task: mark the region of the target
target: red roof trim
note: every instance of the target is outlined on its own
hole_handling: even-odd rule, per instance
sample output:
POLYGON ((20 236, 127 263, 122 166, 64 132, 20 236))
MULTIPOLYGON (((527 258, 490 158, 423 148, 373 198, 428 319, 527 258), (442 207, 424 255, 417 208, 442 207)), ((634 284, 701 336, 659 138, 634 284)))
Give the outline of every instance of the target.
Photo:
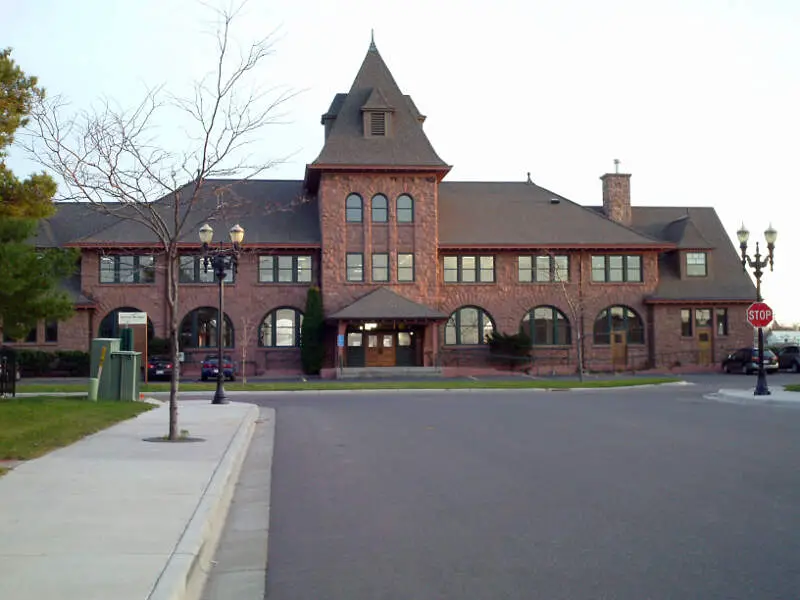
POLYGON ((755 301, 752 299, 693 299, 689 298, 685 299, 672 299, 644 298, 644 304, 685 305, 689 304, 696 305, 700 304, 705 305, 737 304, 748 305, 755 301))
POLYGON ((585 250, 590 249, 599 250, 609 250, 613 251, 626 249, 637 250, 648 250, 652 251, 669 250, 674 249, 676 246, 655 242, 651 244, 574 244, 458 244, 439 244, 439 250, 510 250, 533 249, 540 249, 585 250))
MULTIPOLYGON (((67 247, 72 247, 84 249, 104 249, 118 251, 123 251, 127 249, 152 249, 157 253, 164 253, 159 244, 126 242, 127 243, 95 242, 73 242, 64 245, 67 247)), ((321 243, 247 243, 243 245, 242 251, 246 252, 250 250, 265 249, 321 249, 321 243)), ((200 243, 178 243, 178 250, 193 249, 200 250, 202 246, 200 243)))

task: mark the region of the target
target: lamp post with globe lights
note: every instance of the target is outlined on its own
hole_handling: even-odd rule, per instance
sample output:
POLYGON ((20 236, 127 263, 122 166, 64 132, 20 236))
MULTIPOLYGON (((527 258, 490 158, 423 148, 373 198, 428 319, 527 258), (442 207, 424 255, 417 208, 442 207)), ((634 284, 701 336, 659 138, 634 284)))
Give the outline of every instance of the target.
MULTIPOLYGON (((747 246, 750 233, 743 224, 737 232, 737 237, 740 244, 741 256, 741 263, 744 270, 751 268, 756 280, 756 302, 762 302, 761 287, 761 278, 764 270, 768 265, 771 272, 773 269, 775 244, 778 232, 770 225, 764 233, 768 254, 763 259, 759 249, 759 242, 756 240, 756 249, 753 258, 747 255, 747 246)), ((768 388, 764 366, 764 338, 763 327, 758 327, 758 378, 754 392, 755 396, 767 395, 771 393, 768 388)))
POLYGON ((216 390, 211 404, 228 404, 224 389, 224 364, 223 359, 224 321, 224 280, 228 272, 232 271, 235 275, 238 265, 238 259, 245 231, 240 225, 234 225, 229 231, 231 246, 226 248, 221 241, 218 247, 212 247, 213 229, 207 222, 199 229, 199 236, 202 243, 202 258, 205 271, 212 270, 218 283, 218 308, 217 333, 218 369, 216 390))

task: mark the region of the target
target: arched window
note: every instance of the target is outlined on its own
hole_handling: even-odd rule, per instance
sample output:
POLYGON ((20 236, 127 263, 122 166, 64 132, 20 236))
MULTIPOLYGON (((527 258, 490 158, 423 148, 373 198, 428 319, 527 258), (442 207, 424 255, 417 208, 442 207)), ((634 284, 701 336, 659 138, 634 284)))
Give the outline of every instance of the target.
POLYGON ((558 309, 551 306, 537 306, 524 315, 522 326, 524 330, 531 338, 533 344, 537 346, 556 345, 571 345, 571 328, 568 318, 558 309))
MULTIPOLYGON (((140 309, 132 307, 121 307, 111 311, 104 317, 100 323, 98 333, 98 337, 103 338, 116 338, 120 337, 120 327, 118 323, 118 316, 120 312, 142 312, 140 309)), ((147 331, 148 341, 154 337, 154 328, 151 320, 148 315, 147 322, 147 331)))
POLYGON ((361 196, 352 192, 346 199, 346 222, 362 222, 363 218, 363 202, 361 196))
MULTIPOLYGON (((200 307, 187 314, 182 321, 180 329, 180 348, 213 348, 217 346, 217 325, 218 309, 210 307, 200 307)), ((226 313, 224 316, 223 347, 233 347, 234 331, 231 319, 226 313)))
POLYGON ((266 347, 296 347, 300 345, 300 337, 303 315, 300 311, 292 308, 279 308, 268 313, 261 322, 259 329, 259 346, 266 347))
POLYGON ((603 345, 610 344, 611 331, 625 331, 628 344, 644 344, 644 328, 642 319, 635 311, 625 306, 617 305, 608 307, 599 312, 594 324, 594 344, 603 345))
POLYGON ((486 337, 494 331, 494 324, 492 319, 482 308, 467 306, 456 310, 450 317, 445 327, 445 345, 475 345, 486 344, 486 337))
POLYGON ((372 199, 372 222, 388 222, 388 200, 386 196, 382 194, 376 194, 372 199))
POLYGON ((412 197, 407 194, 401 194, 396 201, 396 219, 398 223, 412 223, 414 220, 414 202, 412 197))

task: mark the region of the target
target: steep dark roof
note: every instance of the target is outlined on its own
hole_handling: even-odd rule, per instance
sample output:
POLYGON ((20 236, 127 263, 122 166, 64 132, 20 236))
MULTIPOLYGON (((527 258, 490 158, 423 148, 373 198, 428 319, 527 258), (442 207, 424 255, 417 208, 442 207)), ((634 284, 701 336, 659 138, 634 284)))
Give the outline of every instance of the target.
POLYGON ((374 44, 370 48, 346 97, 342 99, 341 94, 337 94, 323 120, 331 117, 335 120, 321 152, 311 166, 361 165, 368 166, 407 167, 412 166, 430 168, 449 169, 448 165, 438 156, 424 132, 421 123, 422 118, 413 101, 402 93, 374 44), (391 135, 384 137, 364 137, 362 108, 392 108, 391 135))
MULTIPOLYGON (((318 245, 321 240, 316 199, 305 197, 302 181, 272 180, 215 180, 206 180, 197 203, 192 209, 182 241, 189 243, 199 243, 197 232, 203 223, 208 222, 216 229, 215 241, 227 240, 227 229, 239 222, 245 229, 245 243, 260 244, 318 245)), ((99 245, 154 244, 158 241, 148 227, 130 220, 105 215, 85 205, 71 203, 61 206, 59 212, 43 226, 46 236, 39 232, 42 240, 55 239, 60 244, 99 245)), ((173 199, 166 196, 153 205, 155 211, 170 224, 173 199)))
POLYGON ((447 315, 404 297, 385 287, 380 287, 368 293, 334 314, 327 317, 331 319, 446 319, 447 315))
POLYGON ((680 280, 679 262, 683 258, 674 252, 662 255, 659 262, 659 284, 650 300, 732 300, 747 301, 755 299, 755 287, 749 276, 742 268, 738 254, 713 208, 709 207, 632 207, 632 226, 653 235, 676 238, 679 249, 709 250, 709 269, 707 277, 689 277, 680 280))
MULTIPOLYGON (((99 212, 87 203, 69 202, 58 202, 56 206, 56 211, 54 215, 46 219, 39 221, 37 234, 33 241, 36 246, 44 248, 49 247, 59 247, 103 229, 117 222, 116 218, 99 212)), ((113 202, 109 206, 117 206, 113 202)))
POLYGON ((439 189, 439 242, 443 245, 540 245, 554 247, 574 245, 604 247, 609 246, 660 247, 670 245, 621 225, 592 210, 572 202, 561 196, 531 183, 519 182, 441 182, 439 189))

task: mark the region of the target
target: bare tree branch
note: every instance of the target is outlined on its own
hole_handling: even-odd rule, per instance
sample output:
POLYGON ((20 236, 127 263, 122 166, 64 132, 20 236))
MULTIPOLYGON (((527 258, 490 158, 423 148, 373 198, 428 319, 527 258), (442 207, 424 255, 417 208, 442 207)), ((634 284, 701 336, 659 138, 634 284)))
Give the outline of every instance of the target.
POLYGON ((177 395, 179 372, 179 245, 200 219, 211 219, 236 205, 237 199, 227 186, 214 185, 214 193, 207 191, 208 179, 234 177, 248 181, 282 161, 257 159, 244 153, 266 127, 283 121, 279 110, 297 94, 293 91, 260 87, 258 69, 273 52, 274 33, 237 49, 233 28, 247 2, 238 2, 221 9, 201 2, 214 15, 216 55, 211 73, 196 81, 187 97, 172 95, 162 86, 146 90, 141 101, 128 111, 105 100, 93 108, 73 113, 65 99, 42 100, 32 115, 26 146, 31 156, 61 180, 60 200, 82 201, 99 213, 119 218, 150 233, 162 252, 167 276, 166 297, 174 368, 170 394, 170 440, 177 435, 177 395), (167 150, 161 143, 161 128, 173 124, 193 146, 189 148, 167 150))

